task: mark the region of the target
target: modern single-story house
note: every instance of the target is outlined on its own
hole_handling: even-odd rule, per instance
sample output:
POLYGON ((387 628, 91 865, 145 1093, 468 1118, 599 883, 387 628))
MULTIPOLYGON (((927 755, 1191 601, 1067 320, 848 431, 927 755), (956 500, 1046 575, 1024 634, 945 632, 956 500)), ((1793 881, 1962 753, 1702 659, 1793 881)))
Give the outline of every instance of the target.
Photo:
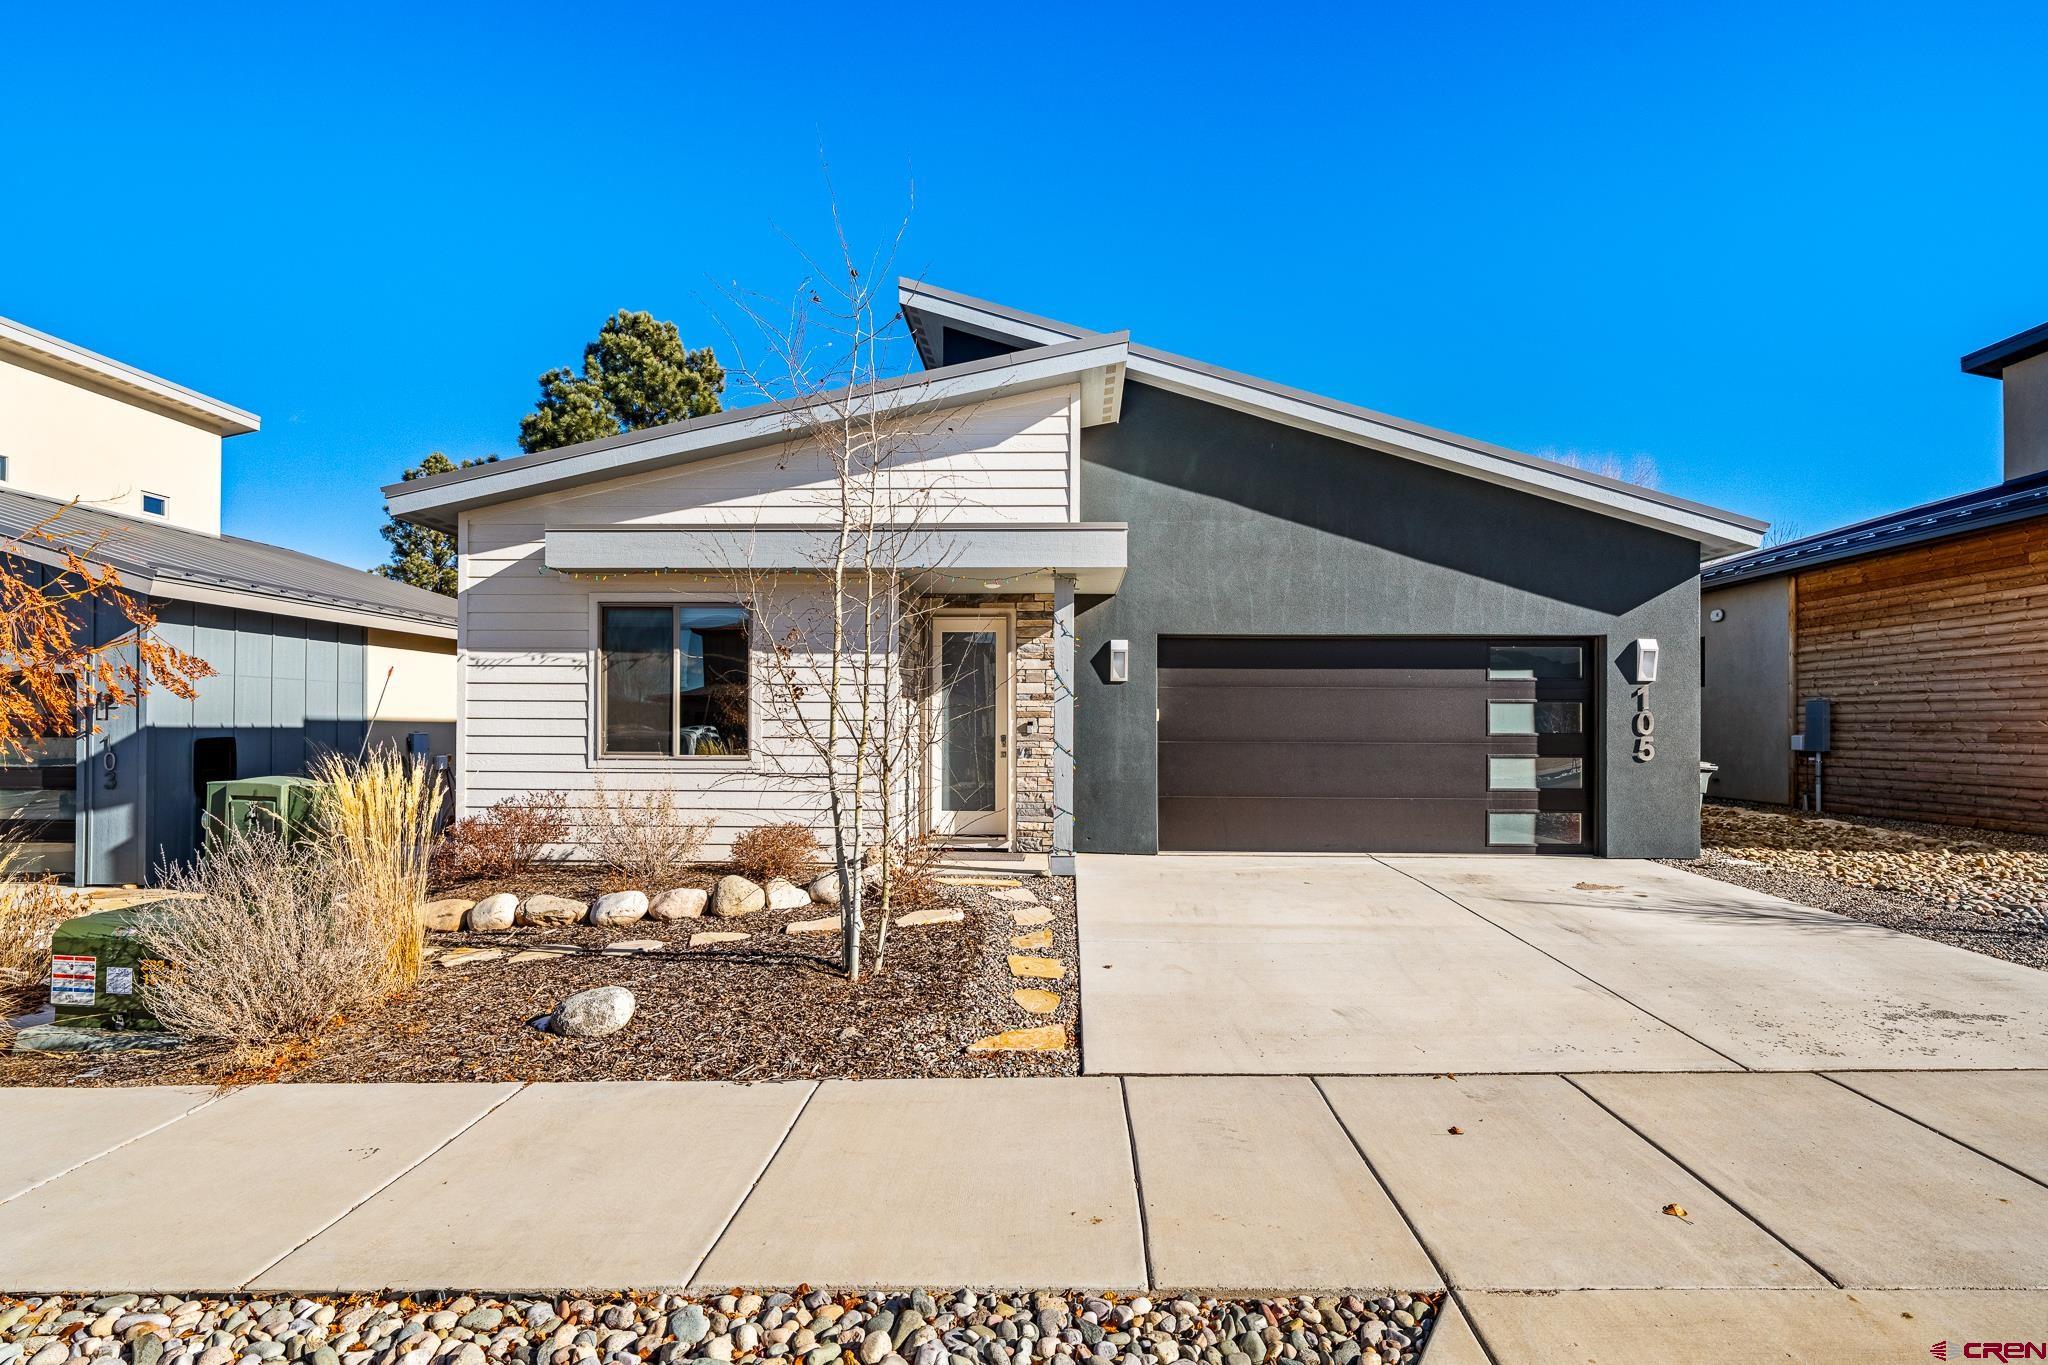
MULTIPOLYGON (((214 667, 190 701, 158 688, 80 728, 34 740, 23 753, 0 754, 0 834, 24 842, 39 867, 84 885, 141 883, 160 862, 189 859, 197 845, 204 786, 214 779, 297 774, 322 749, 356 752, 367 736, 384 743, 425 731, 431 752, 452 755, 454 740, 454 604, 444 597, 299 552, 224 534, 221 529, 223 439, 259 430, 255 414, 0 317, 0 537, 6 538, 4 572, 45 575, 64 562, 55 548, 19 537, 37 527, 120 573, 123 587, 153 604, 162 637, 214 667)), ((93 625, 96 643, 124 638, 129 625, 104 609, 93 625)))
MULTIPOLYGON (((932 697, 940 743, 926 798, 932 827, 947 839, 1050 852, 1057 868, 1076 850, 1386 850, 1693 856, 1698 852, 1698 598, 1700 561, 1757 545, 1762 523, 1681 499, 976 299, 906 281, 900 302, 926 368, 854 396, 873 410, 922 423, 904 462, 935 491, 940 513, 913 589, 942 599, 919 655, 940 661, 932 697)), ((782 639, 754 617, 749 581, 814 565, 828 476, 787 405, 747 408, 385 488, 393 515, 457 534, 461 557, 458 806, 468 812, 528 791, 664 786, 720 817, 715 846, 756 822, 820 819, 820 792, 789 776, 758 696, 766 651, 782 639)))
POLYGON ((1792 749, 1809 701, 1827 701, 1830 733, 1818 761, 1823 809, 2048 834, 2048 324, 1964 356, 1962 371, 2003 382, 2003 481, 1992 486, 1712 563, 1703 574, 1704 755, 1720 767, 1711 789, 1716 795, 1780 804, 1813 803, 1815 759, 1792 749))

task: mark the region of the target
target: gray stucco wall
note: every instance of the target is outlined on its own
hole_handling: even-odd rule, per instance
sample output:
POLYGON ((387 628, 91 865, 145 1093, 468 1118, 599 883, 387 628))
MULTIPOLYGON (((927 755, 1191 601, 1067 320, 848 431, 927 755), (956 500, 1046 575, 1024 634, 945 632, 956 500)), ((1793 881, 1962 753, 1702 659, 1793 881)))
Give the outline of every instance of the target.
POLYGON ((1694 542, 1133 383, 1127 386, 1120 422, 1082 433, 1081 518, 1129 523, 1129 571, 1117 596, 1086 601, 1077 621, 1076 840, 1082 851, 1145 853, 1157 849, 1156 640, 1164 634, 1536 635, 1593 637, 1602 662, 1595 699, 1600 750, 1593 816, 1602 851, 1613 857, 1698 856, 1698 551, 1694 542), (1657 755, 1647 765, 1630 759, 1632 697, 1622 667, 1639 636, 1662 642, 1660 681, 1651 688, 1657 755), (1106 682, 1107 640, 1131 640, 1130 682, 1106 682))
POLYGON ((1705 685, 1702 691, 1702 756, 1721 768, 1709 790, 1716 796, 1782 804, 1790 802, 1790 758, 1792 672, 1789 574, 1703 591, 1701 602, 1705 643, 1705 685), (1725 614, 1721 622, 1710 619, 1716 608, 1725 614))
POLYGON ((190 701, 153 687, 138 706, 117 712, 89 742, 81 773, 82 872, 102 885, 145 881, 159 862, 188 860, 197 849, 199 803, 193 787, 193 741, 210 736, 234 736, 237 777, 300 774, 318 753, 329 749, 355 752, 364 734, 364 632, 362 628, 191 603, 160 601, 158 634, 170 644, 203 657, 215 670, 190 701))

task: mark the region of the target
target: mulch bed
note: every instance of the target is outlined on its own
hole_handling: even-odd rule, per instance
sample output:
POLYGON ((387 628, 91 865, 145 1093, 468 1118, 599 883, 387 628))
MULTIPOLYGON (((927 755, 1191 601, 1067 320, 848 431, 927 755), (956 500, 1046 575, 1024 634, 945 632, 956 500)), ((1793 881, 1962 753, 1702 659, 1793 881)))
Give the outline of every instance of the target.
POLYGON ((2039 969, 2048 969, 2048 838, 1919 822, 1834 815, 1817 816, 1784 808, 1737 802, 1713 802, 1703 810, 1703 852, 1699 861, 1674 861, 1669 865, 1863 921, 2039 969))
MULTIPOLYGON (((1001 1030, 1064 1023, 1071 1043, 1080 1036, 1073 879, 1025 875, 1018 879, 1051 911, 1052 948, 1038 951, 1065 961, 1070 973, 1062 983, 1015 982, 1006 968, 1011 937, 1027 932, 986 888, 947 887, 944 900, 965 910, 963 923, 890 929, 884 963, 853 986, 839 972, 837 934, 788 935, 782 925, 833 913, 828 907, 603 928, 582 925, 428 934, 428 969, 416 990, 366 1017, 346 1021, 310 1048, 257 1076, 222 1049, 185 1048, 169 1054, 0 1054, 0 1084, 223 1084, 255 1079, 306 1082, 681 1080, 756 1081, 839 1078, 1077 1075, 1078 1047, 1052 1053, 968 1054, 968 1043, 1001 1030), (575 991, 606 985, 626 986, 638 1002, 630 1025, 608 1038, 585 1040, 556 1037, 530 1026, 575 991), (661 939, 668 947, 661 955, 588 954, 515 964, 503 959, 454 969, 432 964, 455 947, 593 949, 635 939, 661 939), (1017 986, 1051 984, 1062 994, 1061 1007, 1051 1016, 1028 1016, 1009 997, 1017 986), (746 942, 688 949, 691 932, 748 930, 746 942)), ((522 878, 518 889, 592 899, 608 886, 571 867, 522 878)), ((468 896, 516 888, 472 884, 435 891, 468 896)))

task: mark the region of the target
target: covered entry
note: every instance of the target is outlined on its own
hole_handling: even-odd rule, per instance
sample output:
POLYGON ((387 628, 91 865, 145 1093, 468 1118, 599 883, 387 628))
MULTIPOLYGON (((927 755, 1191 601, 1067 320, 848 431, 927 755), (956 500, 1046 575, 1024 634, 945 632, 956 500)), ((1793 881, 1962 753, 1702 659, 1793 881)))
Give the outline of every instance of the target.
POLYGON ((1595 841, 1590 805, 1594 703, 1587 641, 1316 637, 1162 637, 1159 641, 1159 846, 1162 851, 1588 852, 1595 841))

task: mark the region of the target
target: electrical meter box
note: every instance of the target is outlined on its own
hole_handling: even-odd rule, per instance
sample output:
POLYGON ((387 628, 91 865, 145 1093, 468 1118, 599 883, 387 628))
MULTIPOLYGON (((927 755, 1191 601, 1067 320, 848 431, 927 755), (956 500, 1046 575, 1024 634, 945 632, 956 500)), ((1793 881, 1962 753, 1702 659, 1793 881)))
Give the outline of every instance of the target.
POLYGON ((165 964, 148 954, 137 927, 139 906, 95 912, 60 923, 52 938, 51 1000, 55 1023, 72 1026, 159 1031, 162 1025, 148 1012, 140 991, 151 972, 163 970, 165 964))
POLYGON ((205 845, 209 847, 224 833, 245 833, 262 828, 291 844, 310 835, 322 784, 305 777, 279 776, 209 782, 206 792, 205 845))

